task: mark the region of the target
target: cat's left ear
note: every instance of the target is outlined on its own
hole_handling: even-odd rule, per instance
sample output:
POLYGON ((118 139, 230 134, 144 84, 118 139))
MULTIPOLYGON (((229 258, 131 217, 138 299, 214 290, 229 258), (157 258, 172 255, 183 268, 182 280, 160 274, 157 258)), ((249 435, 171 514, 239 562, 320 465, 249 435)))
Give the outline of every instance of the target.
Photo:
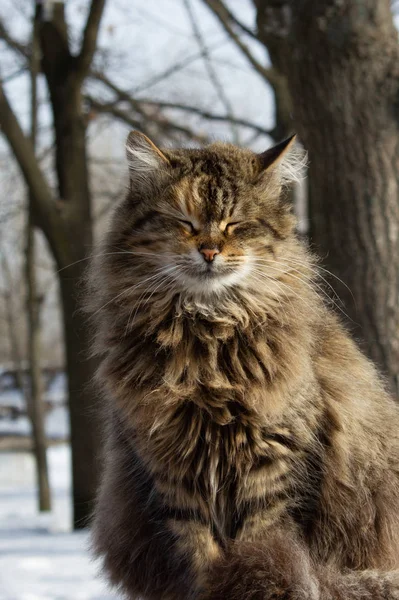
POLYGON ((128 136, 126 144, 126 153, 129 166, 131 181, 138 184, 153 183, 170 169, 170 162, 162 152, 147 136, 137 131, 131 131, 128 136))
POLYGON ((266 151, 258 155, 258 159, 260 168, 260 173, 266 173, 277 177, 281 185, 288 185, 295 182, 299 182, 303 178, 304 168, 306 165, 306 153, 296 145, 296 133, 266 151))

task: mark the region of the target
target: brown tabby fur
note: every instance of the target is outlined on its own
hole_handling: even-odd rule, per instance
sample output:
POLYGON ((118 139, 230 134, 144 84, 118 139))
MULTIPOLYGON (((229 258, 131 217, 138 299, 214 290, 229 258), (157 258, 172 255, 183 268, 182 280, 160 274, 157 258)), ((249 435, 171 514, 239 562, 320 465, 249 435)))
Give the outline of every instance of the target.
POLYGON ((94 545, 112 582, 131 599, 162 600, 205 599, 220 600, 399 599, 399 495, 399 421, 397 408, 388 396, 374 366, 360 353, 325 300, 315 260, 294 234, 295 222, 284 199, 284 188, 294 174, 291 142, 260 155, 219 142, 201 150, 159 150, 141 134, 131 133, 128 142, 131 182, 127 198, 116 208, 112 224, 93 270, 91 304, 97 325, 96 352, 102 356, 99 380, 105 396, 107 432, 104 475, 98 497, 93 528, 94 545), (203 275, 206 264, 198 250, 205 247, 219 250, 215 260, 231 282, 219 286, 219 276, 203 275), (180 220, 191 221, 194 229, 180 220))

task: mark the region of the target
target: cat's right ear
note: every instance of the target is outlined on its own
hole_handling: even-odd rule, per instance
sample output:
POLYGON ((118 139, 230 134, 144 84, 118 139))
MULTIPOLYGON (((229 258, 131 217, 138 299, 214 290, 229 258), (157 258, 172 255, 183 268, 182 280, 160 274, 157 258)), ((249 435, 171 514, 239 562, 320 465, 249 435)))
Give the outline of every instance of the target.
POLYGON ((296 143, 296 135, 293 135, 283 141, 262 153, 258 155, 260 170, 260 180, 267 179, 269 187, 272 181, 278 187, 288 187, 294 183, 298 183, 303 179, 307 162, 307 155, 296 143))
POLYGON ((128 136, 126 144, 126 153, 129 166, 130 179, 132 184, 148 184, 152 185, 164 175, 170 168, 170 162, 157 146, 145 135, 137 131, 131 131, 128 136))

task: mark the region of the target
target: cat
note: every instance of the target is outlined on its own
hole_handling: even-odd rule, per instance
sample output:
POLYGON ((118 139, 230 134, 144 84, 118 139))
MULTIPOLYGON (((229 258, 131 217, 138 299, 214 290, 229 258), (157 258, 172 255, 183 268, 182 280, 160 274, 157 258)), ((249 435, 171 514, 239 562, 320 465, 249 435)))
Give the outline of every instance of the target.
POLYGON ((361 353, 324 297, 323 280, 315 258, 297 236, 287 190, 300 171, 302 162, 293 137, 260 154, 224 143, 214 143, 202 149, 159 149, 143 134, 131 131, 127 143, 130 183, 126 198, 115 209, 111 225, 92 269, 89 304, 97 330, 93 352, 101 357, 98 381, 104 398, 105 466, 93 520, 93 546, 111 581, 130 599, 161 600, 266 600, 393 599, 399 596, 399 412, 372 363, 361 353))

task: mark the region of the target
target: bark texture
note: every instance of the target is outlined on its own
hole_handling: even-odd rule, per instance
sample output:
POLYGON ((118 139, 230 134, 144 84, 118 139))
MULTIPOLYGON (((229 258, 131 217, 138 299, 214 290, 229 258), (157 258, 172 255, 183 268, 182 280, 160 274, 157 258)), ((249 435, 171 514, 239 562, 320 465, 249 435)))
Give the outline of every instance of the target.
POLYGON ((367 352, 386 372, 393 391, 399 393, 399 71, 399 51, 397 31, 394 27, 389 0, 255 0, 259 37, 269 50, 280 71, 286 75, 293 100, 294 121, 302 141, 309 152, 310 164, 309 192, 310 200, 311 240, 321 254, 327 267, 347 284, 351 291, 334 281, 334 286, 344 303, 354 335, 361 339, 367 352))

